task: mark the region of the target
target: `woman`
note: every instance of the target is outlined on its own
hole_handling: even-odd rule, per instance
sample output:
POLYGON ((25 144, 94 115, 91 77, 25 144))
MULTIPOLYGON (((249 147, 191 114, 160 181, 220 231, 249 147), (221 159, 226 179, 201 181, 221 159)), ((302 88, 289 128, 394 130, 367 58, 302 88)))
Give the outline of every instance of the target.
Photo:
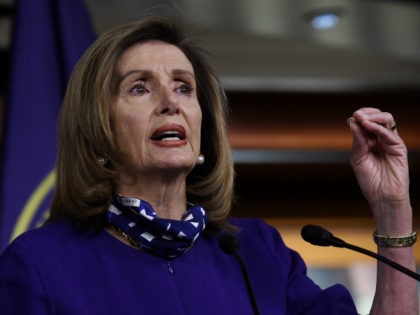
MULTIPOLYGON (((357 314, 348 291, 339 284, 323 291, 306 276, 306 268, 299 255, 286 247, 275 229, 258 220, 228 218, 233 196, 233 168, 225 128, 226 100, 215 74, 203 58, 203 54, 184 37, 173 23, 164 19, 150 18, 123 26, 100 37, 79 61, 70 80, 61 113, 57 167, 57 185, 48 223, 44 227, 23 234, 9 246, 0 259, 0 309, 10 314, 253 314, 253 306, 238 262, 219 248, 219 236, 227 231, 235 234, 241 246, 239 251, 248 268, 257 306, 261 314, 357 314)), ((377 233, 386 235, 408 235, 412 233, 411 210, 408 193, 408 174, 405 147, 395 128, 392 116, 375 109, 367 108, 356 111, 348 121, 354 140, 352 163, 361 187, 371 206, 376 222, 377 233)), ((414 314, 418 311, 416 282, 380 264, 378 271, 378 285, 371 314, 414 314)), ((410 268, 415 268, 412 248, 378 247, 380 253, 410 268)))

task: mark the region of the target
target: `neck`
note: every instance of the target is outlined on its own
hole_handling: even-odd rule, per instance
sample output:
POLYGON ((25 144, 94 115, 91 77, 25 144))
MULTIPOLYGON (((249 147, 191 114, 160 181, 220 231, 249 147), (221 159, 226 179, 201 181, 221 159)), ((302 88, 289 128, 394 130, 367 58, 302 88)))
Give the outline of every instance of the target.
POLYGON ((118 179, 116 193, 120 195, 142 199, 150 203, 156 212, 159 218, 180 220, 186 211, 186 180, 185 176, 168 176, 168 174, 161 176, 156 175, 150 176, 145 175, 133 177, 122 174, 118 179))

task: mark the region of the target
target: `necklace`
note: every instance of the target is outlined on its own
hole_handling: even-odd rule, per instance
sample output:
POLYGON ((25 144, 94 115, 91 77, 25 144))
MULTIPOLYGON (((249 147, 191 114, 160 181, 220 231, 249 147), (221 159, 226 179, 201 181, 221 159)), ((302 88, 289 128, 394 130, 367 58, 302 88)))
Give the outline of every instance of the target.
POLYGON ((141 249, 141 245, 136 241, 129 235, 123 231, 119 228, 115 226, 113 226, 120 235, 126 240, 134 247, 141 249))

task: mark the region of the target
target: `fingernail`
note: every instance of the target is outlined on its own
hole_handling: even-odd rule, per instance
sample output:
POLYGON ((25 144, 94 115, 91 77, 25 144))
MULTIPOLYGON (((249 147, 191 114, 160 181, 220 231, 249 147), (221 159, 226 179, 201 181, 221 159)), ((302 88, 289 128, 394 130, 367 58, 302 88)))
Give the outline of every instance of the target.
POLYGON ((368 116, 368 115, 365 111, 361 110, 359 111, 360 115, 364 118, 367 118, 368 116))

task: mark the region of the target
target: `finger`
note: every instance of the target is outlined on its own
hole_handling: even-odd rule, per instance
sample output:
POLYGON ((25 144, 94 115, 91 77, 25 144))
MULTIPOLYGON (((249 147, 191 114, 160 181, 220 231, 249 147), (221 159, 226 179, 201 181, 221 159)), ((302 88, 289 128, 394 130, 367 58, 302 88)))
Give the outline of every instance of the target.
POLYGON ((365 153, 373 148, 377 147, 380 141, 384 145, 391 146, 398 145, 402 144, 402 140, 398 136, 397 134, 378 124, 370 121, 365 121, 363 125, 359 122, 357 122, 353 117, 349 120, 353 138, 353 142, 352 146, 354 154, 355 153, 361 154, 365 153))
POLYGON ((362 147, 367 145, 367 141, 368 137, 367 138, 366 130, 357 122, 355 118, 351 117, 351 118, 347 119, 347 123, 352 133, 353 139, 352 145, 353 149, 358 148, 362 148, 362 147))
POLYGON ((353 113, 353 117, 361 124, 370 131, 372 131, 367 126, 366 122, 369 121, 377 124, 389 130, 396 132, 396 123, 394 118, 391 114, 387 112, 383 112, 376 109, 367 108, 365 109, 361 109, 353 113))
POLYGON ((366 113, 366 114, 370 114, 374 113, 383 112, 380 109, 372 107, 363 107, 359 109, 354 113, 357 113, 358 111, 362 111, 366 113))
POLYGON ((353 117, 357 120, 360 121, 367 119, 381 124, 386 125, 386 124, 391 125, 395 122, 394 121, 393 115, 387 112, 384 112, 374 108, 363 108, 358 110, 353 113, 353 117))
POLYGON ((392 145, 390 146, 401 144, 402 142, 397 133, 387 128, 382 125, 369 121, 365 121, 361 126, 365 131, 366 137, 366 141, 371 144, 375 144, 381 143, 384 145, 392 145))

